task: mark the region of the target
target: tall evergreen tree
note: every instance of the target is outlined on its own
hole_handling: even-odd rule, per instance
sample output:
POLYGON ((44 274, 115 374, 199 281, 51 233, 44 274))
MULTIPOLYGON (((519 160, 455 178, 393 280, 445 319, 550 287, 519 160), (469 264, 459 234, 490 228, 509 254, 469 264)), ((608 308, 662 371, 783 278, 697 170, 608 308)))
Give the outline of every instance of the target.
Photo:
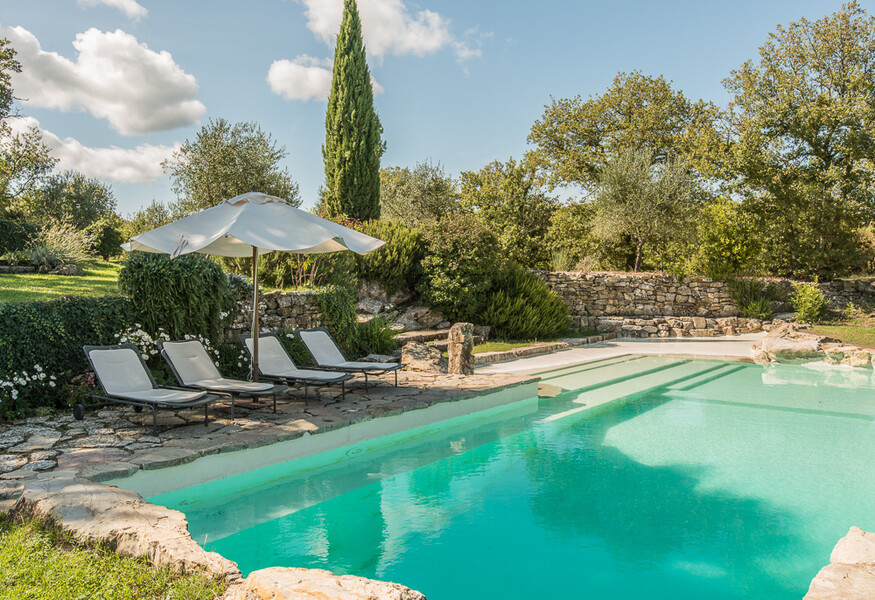
POLYGON ((326 113, 326 140, 322 150, 326 177, 321 203, 330 217, 341 215, 361 220, 378 219, 380 214, 380 159, 385 147, 381 139, 382 127, 373 106, 373 93, 361 31, 361 23, 355 0, 345 0, 343 19, 337 39, 334 61, 332 84, 326 113))

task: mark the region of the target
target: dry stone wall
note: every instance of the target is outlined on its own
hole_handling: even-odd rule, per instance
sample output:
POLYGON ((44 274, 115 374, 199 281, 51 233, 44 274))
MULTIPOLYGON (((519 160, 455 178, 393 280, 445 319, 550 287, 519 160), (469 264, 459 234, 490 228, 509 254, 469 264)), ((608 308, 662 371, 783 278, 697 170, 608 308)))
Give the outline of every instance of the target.
MULTIPOLYGON (((291 292, 270 292, 259 295, 259 304, 260 326, 264 331, 279 331, 292 328, 309 328, 316 327, 322 324, 320 311, 316 292, 311 290, 304 290, 291 292)), ((231 341, 236 341, 238 333, 250 333, 252 322, 252 298, 251 293, 237 298, 237 315, 226 333, 226 337, 231 341)))
POLYGON ((568 304, 572 315, 643 317, 661 316, 690 317, 729 317, 738 315, 738 310, 730 295, 726 283, 703 277, 686 278, 683 282, 678 282, 673 276, 657 274, 551 272, 542 272, 540 277, 568 304))
MULTIPOLYGON (((702 337, 737 334, 767 330, 784 322, 779 319, 767 322, 741 317, 726 283, 703 277, 692 277, 680 282, 670 275, 642 273, 620 273, 540 272, 540 277, 569 305, 574 327, 591 328, 625 337, 702 337)), ((820 288, 834 307, 841 308, 852 302, 858 306, 875 304, 875 287, 870 281, 839 281, 819 283, 820 288)), ((766 284, 777 290, 777 296, 787 299, 793 293, 792 281, 784 279, 769 279, 766 284)), ((774 310, 791 310, 787 301, 773 303, 774 310)))

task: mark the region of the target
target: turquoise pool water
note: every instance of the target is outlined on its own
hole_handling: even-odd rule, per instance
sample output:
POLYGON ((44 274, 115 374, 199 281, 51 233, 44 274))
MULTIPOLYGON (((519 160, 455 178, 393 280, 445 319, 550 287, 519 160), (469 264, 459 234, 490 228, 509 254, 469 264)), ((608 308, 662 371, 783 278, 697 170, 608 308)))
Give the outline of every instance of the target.
POLYGON ((875 399, 871 372, 781 365, 766 368, 743 363, 626 356, 544 373, 544 381, 566 389, 557 398, 525 401, 425 428, 149 498, 186 513, 195 540, 237 562, 245 573, 268 566, 303 566, 399 582, 423 592, 430 600, 551 598, 798 599, 851 524, 875 530, 875 399))

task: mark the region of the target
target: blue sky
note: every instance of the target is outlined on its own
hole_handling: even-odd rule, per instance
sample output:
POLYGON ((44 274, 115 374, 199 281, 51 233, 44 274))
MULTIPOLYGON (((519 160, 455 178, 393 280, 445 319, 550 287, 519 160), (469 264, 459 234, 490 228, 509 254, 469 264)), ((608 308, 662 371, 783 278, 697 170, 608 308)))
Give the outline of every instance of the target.
MULTIPOLYGON (((12 79, 24 117, 18 127, 37 124, 61 161, 60 168, 73 168, 111 184, 121 213, 128 214, 156 199, 165 202, 175 198, 158 164, 180 143, 193 137, 209 118, 257 122, 289 151, 284 164, 299 184, 305 206, 313 205, 323 178, 321 148, 324 138, 324 91, 343 0, 251 0, 247 2, 172 0, 0 0, 0 35, 13 40, 25 73, 12 79)), ((756 52, 776 26, 806 17, 812 21, 839 9, 842 2, 829 0, 570 2, 566 1, 358 0, 372 75, 382 91, 375 98, 387 145, 382 166, 409 166, 426 159, 442 163, 450 175, 525 154, 527 133, 550 99, 603 93, 617 72, 636 70, 666 77, 689 98, 728 102, 721 80, 756 52)), ((872 13, 874 1, 860 4, 872 13)))

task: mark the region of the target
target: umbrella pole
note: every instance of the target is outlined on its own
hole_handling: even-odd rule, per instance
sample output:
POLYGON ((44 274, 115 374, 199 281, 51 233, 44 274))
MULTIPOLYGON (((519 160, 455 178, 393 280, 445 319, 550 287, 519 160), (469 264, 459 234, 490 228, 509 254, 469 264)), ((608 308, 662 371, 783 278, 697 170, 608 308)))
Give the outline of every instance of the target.
POLYGON ((252 278, 253 282, 253 323, 252 327, 253 349, 252 372, 252 381, 258 382, 258 368, 259 350, 258 346, 259 338, 258 292, 258 278, 257 274, 258 262, 258 252, 257 248, 253 246, 253 274, 252 278))

